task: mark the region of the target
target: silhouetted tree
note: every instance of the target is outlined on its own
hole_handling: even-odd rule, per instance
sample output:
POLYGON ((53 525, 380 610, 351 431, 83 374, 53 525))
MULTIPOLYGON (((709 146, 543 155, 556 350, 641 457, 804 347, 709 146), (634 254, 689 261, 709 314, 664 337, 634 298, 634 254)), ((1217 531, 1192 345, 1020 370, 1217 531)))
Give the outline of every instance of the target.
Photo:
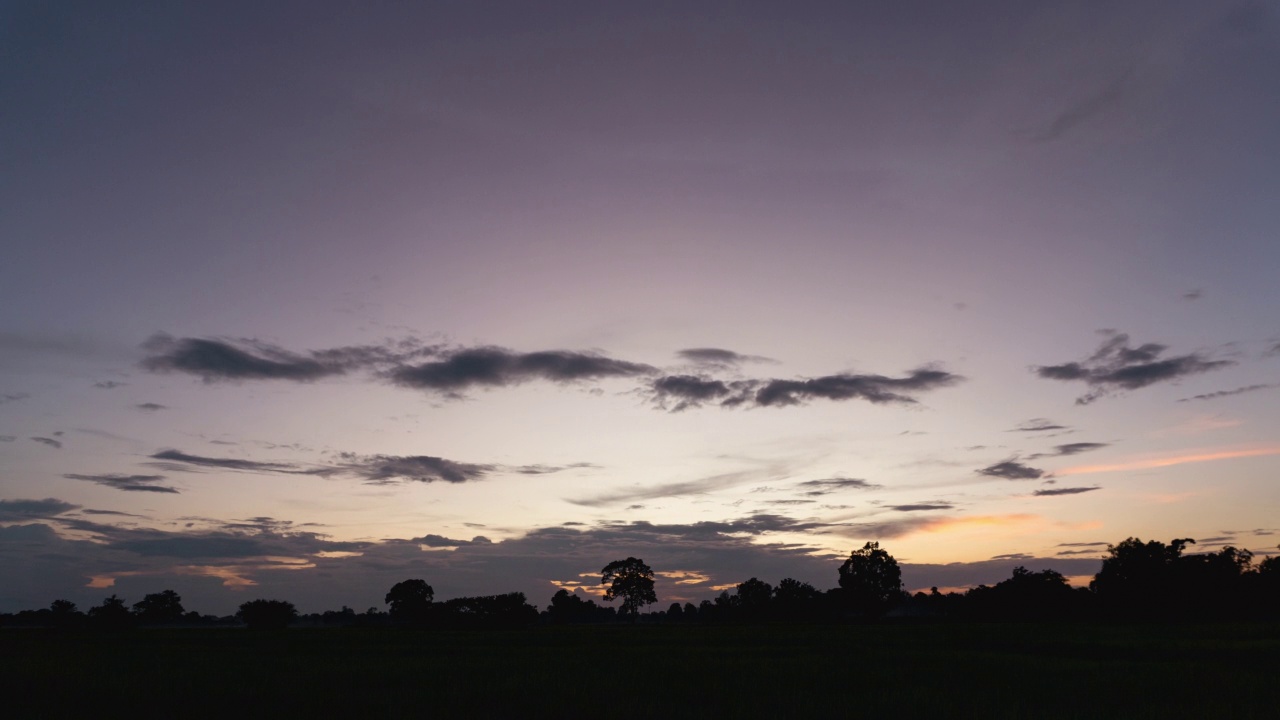
POLYGON ((236 617, 246 624, 250 630, 273 630, 285 628, 297 618, 297 612, 295 606, 287 601, 258 599, 241 604, 237 613, 236 617))
POLYGON ((737 606, 740 616, 747 620, 762 620, 769 614, 773 591, 772 585, 753 577, 737 585, 736 591, 737 606))
POLYGON ((839 568, 839 584, 847 606, 858 612, 870 615, 879 615, 903 595, 900 569, 895 559, 876 542, 867 542, 861 549, 853 551, 850 556, 839 568))
POLYGON ((666 620, 669 622, 681 622, 684 620, 683 615, 683 606, 678 602, 673 602, 666 612, 666 620))
POLYGON ((787 619, 805 619, 814 616, 818 609, 818 602, 822 594, 811 585, 792 578, 783 578, 774 590, 773 600, 776 616, 787 619))
POLYGON ((124 600, 113 594, 103 600, 101 604, 92 608, 88 612, 88 616, 94 626, 106 629, 120 629, 132 627, 134 619, 125 604, 124 600))
POLYGON ((555 593, 547 610, 547 619, 554 624, 562 624, 596 622, 604 622, 613 619, 612 609, 599 606, 590 598, 585 599, 577 593, 562 588, 555 593))
POLYGON ((990 588, 984 585, 971 589, 966 595, 967 611, 974 616, 989 619, 1056 619, 1076 616, 1083 606, 1083 598, 1059 572, 1049 569, 1034 573, 1019 565, 1014 569, 1011 577, 990 588))
POLYGON ((385 597, 384 602, 390 606, 390 615, 392 619, 401 622, 424 622, 429 616, 434 596, 433 588, 422 579, 410 579, 398 583, 392 587, 385 597))
POLYGON ((180 595, 172 590, 164 590, 163 592, 145 595, 143 600, 133 604, 133 610, 140 623, 149 624, 173 623, 182 620, 185 611, 182 605, 180 595))
POLYGON ((622 598, 622 611, 631 616, 633 621, 638 617, 639 609, 644 606, 658 601, 654 588, 654 574, 651 568, 641 560, 633 557, 627 559, 611 562, 602 569, 601 584, 608 586, 604 595, 604 601, 611 601, 617 598, 622 598))
POLYGON ((73 602, 63 599, 59 599, 52 602, 48 610, 50 625, 59 628, 70 628, 82 625, 85 620, 85 615, 79 611, 73 602))
POLYGON ((526 596, 520 592, 496 595, 454 598, 442 604, 439 615, 440 620, 448 625, 467 628, 512 628, 528 626, 538 620, 538 610, 527 602, 526 596))

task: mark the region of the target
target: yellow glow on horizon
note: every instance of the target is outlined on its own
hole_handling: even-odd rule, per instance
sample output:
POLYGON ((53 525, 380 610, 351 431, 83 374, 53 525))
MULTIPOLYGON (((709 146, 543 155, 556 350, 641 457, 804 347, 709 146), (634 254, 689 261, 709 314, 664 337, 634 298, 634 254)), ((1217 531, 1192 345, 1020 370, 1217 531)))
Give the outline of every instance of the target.
POLYGON ((1280 454, 1280 447, 1269 447, 1201 452, 1143 459, 1120 463, 1076 466, 1057 471, 1054 475, 1063 476, 1158 468, 1185 464, 1237 458, 1266 456, 1280 454))

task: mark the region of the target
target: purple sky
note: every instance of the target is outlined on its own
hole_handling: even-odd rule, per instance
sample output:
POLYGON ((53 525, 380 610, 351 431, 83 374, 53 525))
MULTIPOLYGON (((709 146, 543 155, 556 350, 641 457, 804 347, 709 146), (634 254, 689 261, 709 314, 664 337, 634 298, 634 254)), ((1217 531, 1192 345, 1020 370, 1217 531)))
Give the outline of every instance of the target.
POLYGON ((191 608, 223 614, 253 597, 285 597, 305 611, 376 605, 394 582, 421 576, 443 597, 521 590, 540 606, 561 586, 593 592, 606 562, 635 554, 658 570, 661 603, 702 599, 752 576, 833 586, 842 554, 877 539, 903 562, 910 589, 998 582, 1019 564, 1087 577, 1110 541, 1186 537, 1273 554, 1280 535, 1280 319, 1280 83, 1280 11, 1267 2, 545 3, 41 3, 19 0, 0 7, 0 541, 0 611, 177 589, 191 608))

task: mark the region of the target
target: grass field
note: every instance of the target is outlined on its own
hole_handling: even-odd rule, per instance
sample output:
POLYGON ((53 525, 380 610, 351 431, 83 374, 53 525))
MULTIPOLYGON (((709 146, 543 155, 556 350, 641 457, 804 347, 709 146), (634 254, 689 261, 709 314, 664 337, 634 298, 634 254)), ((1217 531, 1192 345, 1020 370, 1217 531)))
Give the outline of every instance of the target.
POLYGON ((1162 625, 889 625, 857 626, 638 626, 543 627, 509 632, 407 632, 347 629, 298 629, 266 634, 234 629, 144 630, 115 634, 7 630, 0 633, 0 681, 9 717, 360 717, 618 717, 677 718, 758 717, 1225 718, 1276 718, 1280 711, 1280 624, 1162 625))

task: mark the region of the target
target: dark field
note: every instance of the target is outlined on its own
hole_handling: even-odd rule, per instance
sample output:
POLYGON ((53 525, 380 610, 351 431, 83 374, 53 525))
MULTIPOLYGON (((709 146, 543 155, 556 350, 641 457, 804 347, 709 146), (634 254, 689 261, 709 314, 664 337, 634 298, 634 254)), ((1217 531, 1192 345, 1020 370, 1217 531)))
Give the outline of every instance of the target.
POLYGON ((1280 708, 1280 624, 1169 625, 1078 625, 674 626, 543 627, 509 632, 407 632, 347 629, 298 629, 266 634, 234 629, 142 630, 118 634, 8 630, 0 632, 0 681, 9 717, 649 717, 959 717, 1276 718, 1280 708))

